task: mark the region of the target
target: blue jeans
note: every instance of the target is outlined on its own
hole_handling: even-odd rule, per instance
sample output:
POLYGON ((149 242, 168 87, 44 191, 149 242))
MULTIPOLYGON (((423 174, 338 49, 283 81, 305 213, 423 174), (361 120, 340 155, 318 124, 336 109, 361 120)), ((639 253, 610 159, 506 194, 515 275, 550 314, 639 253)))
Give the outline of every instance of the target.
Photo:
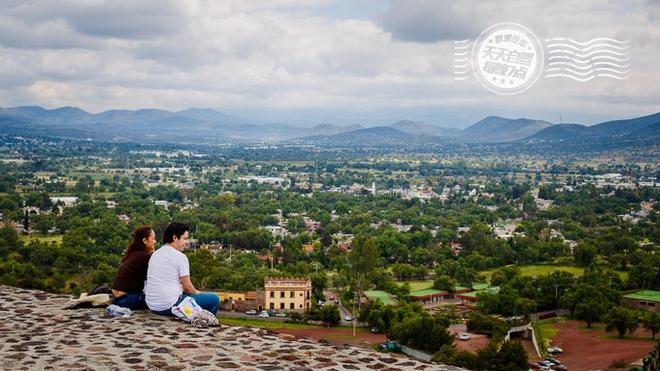
POLYGON ((120 297, 114 297, 112 301, 113 304, 133 310, 140 309, 148 309, 145 300, 145 296, 143 292, 128 292, 120 297))
MULTIPOLYGON (((184 298, 189 296, 192 297, 199 306, 215 315, 216 315, 219 308, 219 299, 216 293, 202 293, 190 295, 185 293, 179 297, 173 307, 181 303, 184 298)), ((153 313, 161 315, 170 316, 174 316, 171 312, 171 308, 164 310, 160 311, 156 311, 152 310, 153 313)))

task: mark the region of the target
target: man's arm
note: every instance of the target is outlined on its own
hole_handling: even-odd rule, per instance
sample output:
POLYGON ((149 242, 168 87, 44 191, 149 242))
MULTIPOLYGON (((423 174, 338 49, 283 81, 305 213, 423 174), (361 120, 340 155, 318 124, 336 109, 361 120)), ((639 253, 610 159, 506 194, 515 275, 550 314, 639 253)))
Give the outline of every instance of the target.
POLYGON ((191 295, 199 293, 199 291, 194 287, 192 283, 189 275, 185 275, 187 276, 180 277, 180 279, 184 293, 191 295))

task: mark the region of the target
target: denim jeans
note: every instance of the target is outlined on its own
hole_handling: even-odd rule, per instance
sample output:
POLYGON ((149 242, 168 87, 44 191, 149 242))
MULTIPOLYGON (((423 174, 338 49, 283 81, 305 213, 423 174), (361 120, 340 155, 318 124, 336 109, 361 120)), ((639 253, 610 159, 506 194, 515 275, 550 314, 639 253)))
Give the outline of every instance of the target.
POLYGON ((114 297, 112 301, 113 304, 133 310, 140 309, 147 309, 147 306, 145 302, 145 297, 144 293, 140 292, 128 292, 120 297, 114 297))
MULTIPOLYGON (((215 315, 216 315, 219 308, 219 299, 216 293, 208 292, 206 293, 200 293, 191 295, 187 294, 181 295, 173 306, 179 305, 184 298, 188 296, 192 297, 199 306, 215 315)), ((160 311, 156 311, 152 310, 153 313, 161 315, 170 316, 174 316, 171 312, 171 308, 164 310, 160 311)))

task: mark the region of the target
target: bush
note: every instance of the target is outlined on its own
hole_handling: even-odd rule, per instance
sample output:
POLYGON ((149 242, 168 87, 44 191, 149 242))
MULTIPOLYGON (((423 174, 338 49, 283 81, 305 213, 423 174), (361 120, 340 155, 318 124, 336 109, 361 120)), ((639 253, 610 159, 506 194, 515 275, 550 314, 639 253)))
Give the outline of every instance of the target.
POLYGON ((394 326, 393 333, 393 338, 398 339, 401 344, 417 349, 434 353, 441 349, 445 345, 449 345, 453 344, 454 338, 447 330, 449 323, 445 318, 431 317, 428 315, 414 315, 399 322, 394 326))
POLYGON ((341 318, 338 307, 335 305, 327 305, 320 308, 319 313, 319 319, 325 323, 329 323, 330 325, 335 326, 339 324, 341 318))
POLYGON ((303 320, 303 315, 297 312, 291 312, 287 315, 289 316, 289 320, 287 320, 287 322, 296 323, 301 323, 303 320))
POLYGON ((492 338, 499 339, 503 338, 509 330, 509 326, 504 322, 490 316, 475 312, 468 314, 468 320, 467 329, 469 332, 487 335, 492 338))

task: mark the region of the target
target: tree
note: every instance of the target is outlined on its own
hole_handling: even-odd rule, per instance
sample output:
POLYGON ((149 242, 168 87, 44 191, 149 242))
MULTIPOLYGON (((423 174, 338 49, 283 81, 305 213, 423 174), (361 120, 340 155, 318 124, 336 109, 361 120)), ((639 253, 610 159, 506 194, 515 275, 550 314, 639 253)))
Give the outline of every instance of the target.
POLYGON ((625 308, 619 306, 611 309, 604 318, 606 325, 606 331, 609 332, 616 330, 620 339, 624 336, 626 331, 633 333, 639 325, 639 320, 637 315, 633 312, 625 308))
POLYGON ((413 348, 434 353, 438 351, 443 345, 452 344, 454 340, 454 336, 450 334, 447 330, 449 323, 446 319, 438 317, 432 317, 423 313, 422 315, 414 315, 396 324, 393 330, 393 337, 399 340, 401 344, 407 345, 413 348))
POLYGON ((360 295, 378 264, 378 252, 372 239, 367 239, 363 242, 354 242, 349 258, 350 271, 355 287, 360 295))
POLYGON ((643 316, 641 322, 644 328, 652 332, 652 338, 655 339, 656 333, 660 331, 660 312, 649 312, 643 316))
MULTIPOLYGON (((630 271, 628 281, 629 286, 635 288, 642 288, 654 290, 656 289, 660 289, 660 268, 656 265, 647 261, 645 261, 633 266, 630 271)), ((648 257, 649 261, 652 257, 648 257)))
POLYGON ((521 371, 530 369, 527 360, 527 354, 523 346, 518 341, 505 341, 498 350, 495 344, 491 342, 487 347, 478 351, 478 365, 477 369, 486 369, 496 371, 520 370, 521 371))
MULTIPOLYGON (((355 238, 349 258, 350 265, 349 268, 351 278, 352 278, 355 295, 357 299, 359 310, 360 301, 359 299, 370 279, 370 277, 377 267, 378 261, 378 251, 372 239, 362 240, 361 236, 360 238, 355 238)), ((355 301, 353 304, 353 317, 355 317, 355 301)), ((353 332, 353 336, 355 336, 355 328, 356 324, 354 320, 353 332)))
POLYGON ((338 325, 340 321, 340 314, 337 305, 324 305, 319 311, 319 319, 324 322, 334 326, 338 325))
POLYGON ((604 304, 600 301, 592 298, 578 303, 575 307, 575 317, 586 322, 589 329, 593 323, 598 321, 606 311, 607 309, 604 304))
POLYGON ((104 263, 100 263, 93 272, 91 276, 91 282, 95 285, 111 285, 116 275, 116 269, 104 263))
POLYGON ((454 292, 457 285, 457 281, 446 275, 439 275, 434 279, 433 288, 437 290, 446 291, 452 293, 454 292))
POLYGON ((509 326, 505 322, 484 314, 477 312, 472 312, 468 314, 467 331, 486 335, 492 338, 499 339, 503 338, 509 330, 509 326))
POLYGON ((510 267, 506 266, 497 269, 491 276, 491 285, 495 286, 499 286, 504 284, 516 277, 520 275, 520 269, 517 267, 510 267))
POLYGON ((597 253, 597 249, 594 245, 589 242, 584 241, 579 243, 575 246, 573 254, 576 264, 580 266, 586 266, 592 263, 593 259, 595 258, 597 253))

